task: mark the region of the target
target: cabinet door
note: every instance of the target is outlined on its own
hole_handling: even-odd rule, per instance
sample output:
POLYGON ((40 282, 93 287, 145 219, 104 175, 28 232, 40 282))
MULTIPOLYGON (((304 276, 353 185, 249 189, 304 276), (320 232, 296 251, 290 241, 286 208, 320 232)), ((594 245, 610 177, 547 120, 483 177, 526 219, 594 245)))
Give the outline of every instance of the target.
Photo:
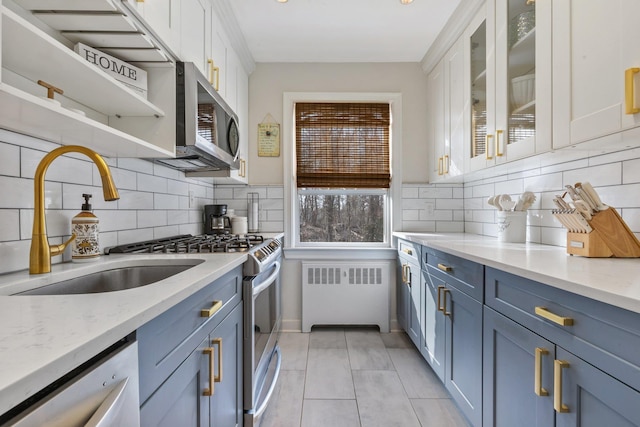
POLYGON ((406 274, 406 263, 407 262, 398 257, 398 271, 396 283, 396 304, 397 318, 399 325, 404 331, 408 331, 408 319, 410 295, 410 289, 407 283, 406 274))
POLYGON ((421 302, 420 281, 421 271, 418 265, 412 263, 408 263, 407 285, 409 288, 409 294, 410 296, 407 317, 407 327, 406 331, 409 336, 418 349, 421 347, 421 331, 420 318, 421 302))
POLYGON ((444 282, 437 278, 423 271, 422 274, 423 297, 422 330, 422 345, 420 349, 421 353, 430 365, 439 378, 444 382, 445 376, 445 318, 438 308, 439 299, 438 296, 438 286, 445 286, 444 282))
POLYGON ((495 34, 495 74, 494 78, 495 104, 495 119, 493 128, 496 162, 500 163, 551 150, 551 108, 552 104, 551 91, 551 1, 495 0, 495 10, 488 12, 488 25, 493 26, 495 34))
POLYGON ((484 311, 483 368, 483 427, 495 426, 544 427, 554 426, 553 395, 553 362, 555 354, 555 345, 520 325, 485 306, 484 311), (536 389, 536 376, 540 374, 540 389, 536 389))
POLYGON ((213 84, 213 85, 221 96, 226 99, 226 84, 227 62, 227 55, 228 43, 226 35, 218 17, 215 13, 212 13, 211 24, 212 39, 211 46, 211 58, 217 69, 217 75, 213 84))
MULTIPOLYGON (((553 2, 553 25, 554 35, 553 48, 554 134, 553 138, 554 148, 570 145, 640 125, 640 114, 626 114, 625 91, 625 70, 634 67, 640 67, 640 47, 636 41, 640 35, 637 18, 640 14, 640 3, 634 0, 592 0, 586 5, 580 0, 553 2)), ((630 87, 632 103, 640 107, 640 91, 632 89, 640 85, 640 75, 635 73, 630 87)))
POLYGON ((180 1, 176 0, 156 0, 150 1, 128 0, 130 4, 134 5, 147 24, 158 37, 171 49, 178 55, 180 55, 180 1))
POLYGON ((442 312, 445 317, 446 339, 445 386, 449 391, 461 410, 474 426, 480 426, 482 422, 482 319, 483 315, 482 304, 453 287, 448 287, 441 292, 442 298, 442 312))
POLYGON ((235 427, 242 424, 243 414, 242 387, 242 362, 243 358, 242 345, 243 336, 242 323, 242 304, 239 304, 210 335, 210 344, 216 352, 215 378, 220 380, 215 385, 214 392, 210 402, 210 408, 211 426, 222 427, 235 427), (222 360, 220 364, 217 363, 221 354, 222 360))
POLYGON ((445 138, 446 138, 445 131, 446 126, 445 119, 445 110, 446 112, 445 99, 446 94, 445 85, 444 60, 441 60, 429 74, 427 78, 428 109, 429 119, 429 131, 428 143, 431 147, 430 172, 430 181, 435 182, 443 178, 444 174, 445 138))
POLYGON ((631 427, 640 425, 640 393, 624 384, 620 381, 606 374, 574 355, 559 347, 556 356, 555 369, 561 370, 558 380, 561 387, 561 404, 566 406, 566 412, 556 412, 556 427, 594 427, 599 426, 631 427), (558 367, 558 360, 566 363, 563 368, 558 367))
POLYGON ((181 59, 186 62, 191 62, 195 63, 199 70, 205 75, 209 72, 207 60, 209 59, 209 54, 211 47, 211 6, 209 2, 205 0, 183 0, 180 2, 181 36, 181 59))
POLYGON ((141 427, 168 427, 183 426, 204 427, 209 425, 209 397, 204 396, 204 390, 209 387, 209 356, 203 352, 208 343, 205 339, 172 374, 151 396, 140 408, 141 427))

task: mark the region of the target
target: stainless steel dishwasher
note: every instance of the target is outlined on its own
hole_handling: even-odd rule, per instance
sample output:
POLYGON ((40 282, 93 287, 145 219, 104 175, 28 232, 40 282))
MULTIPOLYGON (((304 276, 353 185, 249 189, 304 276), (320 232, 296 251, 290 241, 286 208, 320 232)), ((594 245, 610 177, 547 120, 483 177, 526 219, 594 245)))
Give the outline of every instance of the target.
POLYGON ((99 356, 74 376, 58 386, 53 387, 44 395, 7 421, 0 423, 0 427, 81 427, 113 427, 118 426, 139 427, 138 355, 136 342, 132 342, 99 356))

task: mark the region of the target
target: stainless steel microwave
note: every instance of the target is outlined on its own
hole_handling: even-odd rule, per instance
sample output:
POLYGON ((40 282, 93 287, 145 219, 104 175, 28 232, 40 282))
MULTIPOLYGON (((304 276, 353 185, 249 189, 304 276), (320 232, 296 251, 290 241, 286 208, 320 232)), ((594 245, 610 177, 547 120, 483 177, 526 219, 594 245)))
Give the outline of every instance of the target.
POLYGON ((239 168, 239 145, 238 118, 232 110, 193 63, 187 62, 176 62, 176 158, 166 159, 156 159, 156 161, 167 166, 187 172, 196 172, 219 171, 239 168))

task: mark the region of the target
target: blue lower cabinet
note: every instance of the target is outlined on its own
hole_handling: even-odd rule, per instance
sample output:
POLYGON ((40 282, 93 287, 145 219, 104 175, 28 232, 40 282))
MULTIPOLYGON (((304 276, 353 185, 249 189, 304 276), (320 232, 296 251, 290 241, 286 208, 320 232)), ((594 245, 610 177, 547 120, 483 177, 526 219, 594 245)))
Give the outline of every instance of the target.
POLYGON ((640 426, 640 392, 601 371, 564 349, 558 347, 554 369, 558 371, 555 376, 556 380, 554 386, 556 390, 561 390, 561 399, 557 402, 556 415, 556 427, 594 427, 598 426, 619 427, 627 427, 640 426))
POLYGON ((410 289, 407 284, 405 279, 406 269, 404 266, 405 262, 398 258, 397 262, 397 266, 396 295, 396 308, 398 324, 404 331, 408 331, 408 320, 410 293, 410 289))
POLYGON ((445 319, 445 355, 445 386, 464 414, 473 426, 482 426, 482 323, 483 313, 482 304, 454 287, 445 287, 441 292, 441 314, 445 319))
POLYGON ((213 394, 210 400, 210 412, 211 426, 220 427, 232 427, 241 426, 243 422, 243 406, 242 395, 243 391, 242 362, 243 358, 242 345, 243 340, 242 309, 242 304, 239 304, 210 335, 210 344, 214 351, 214 387, 213 394))
POLYGON ((141 426, 156 427, 215 427, 234 427, 241 426, 243 422, 242 381, 242 344, 243 340, 242 319, 242 304, 237 304, 235 308, 207 335, 178 367, 151 395, 143 404, 140 409, 141 426))
POLYGON ((420 349, 421 354, 430 365, 433 370, 443 383, 445 382, 445 333, 446 335, 445 317, 438 309, 438 280, 431 280, 427 272, 423 271, 422 276, 421 283, 423 299, 421 314, 422 342, 420 349))
POLYGON ((484 311, 483 398, 483 426, 553 427, 554 423, 553 396, 553 371, 555 351, 555 345, 513 321, 485 306, 484 311), (535 380, 539 373, 539 383, 535 380))
POLYGON ((209 369, 208 355, 203 352, 208 345, 208 338, 201 342, 198 346, 140 408, 140 415, 141 427, 202 427, 210 425, 209 397, 203 395, 203 390, 208 387, 209 369))
POLYGON ((404 323, 403 327, 406 332, 417 348, 419 349, 421 345, 421 335, 420 314, 421 296, 420 281, 421 271, 418 264, 400 258, 400 275, 401 277, 398 294, 402 300, 397 302, 399 312, 402 310, 398 317, 402 316, 401 322, 404 323))

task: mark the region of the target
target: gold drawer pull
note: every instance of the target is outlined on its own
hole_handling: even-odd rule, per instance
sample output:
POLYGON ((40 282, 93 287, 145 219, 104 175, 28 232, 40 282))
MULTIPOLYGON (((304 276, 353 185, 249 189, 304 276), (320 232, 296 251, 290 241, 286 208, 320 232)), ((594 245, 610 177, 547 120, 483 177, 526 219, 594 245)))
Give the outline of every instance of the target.
POLYGON ((550 354, 545 348, 535 347, 535 367, 534 390, 535 394, 539 396, 548 396, 548 391, 542 387, 542 356, 550 354))
POLYGON ((437 289, 437 310, 440 311, 444 312, 444 310, 441 304, 441 292, 444 288, 445 290, 445 286, 438 286, 437 289))
POLYGON ((448 155, 444 155, 443 160, 443 174, 445 174, 449 173, 449 157, 448 155))
POLYGON ((625 70, 625 114, 635 114, 640 112, 640 108, 636 107, 635 102, 635 88, 634 79, 636 73, 640 72, 640 68, 634 67, 625 70))
POLYGON ((562 369, 569 368, 570 366, 569 362, 562 360, 554 360, 554 408, 556 412, 561 413, 569 413, 569 407, 562 402, 562 369))
POLYGON ((223 304, 222 301, 218 300, 214 300, 212 306, 208 309, 202 309, 200 313, 200 317, 210 317, 214 315, 217 311, 219 311, 223 304))
POLYGON ((406 249, 401 250, 405 253, 409 255, 413 255, 413 253, 411 249, 405 248, 406 249))
POLYGON ((214 393, 214 354, 214 350, 212 347, 208 347, 203 350, 203 354, 208 355, 209 359, 209 388, 205 388, 203 392, 203 396, 212 396, 214 393))
POLYGON ((440 264, 437 264, 437 267, 441 270, 445 272, 450 272, 454 269, 452 267, 442 264, 438 263, 440 264))
POLYGON ((222 380, 223 373, 222 354, 222 338, 216 338, 212 340, 212 345, 217 345, 218 351, 218 375, 214 377, 214 382, 221 382, 222 380))
POLYGON ((535 306, 535 314, 541 317, 559 325, 564 326, 573 326, 573 318, 567 317, 563 317, 555 314, 551 312, 545 307, 535 306))
POLYGON ((443 157, 439 157, 438 160, 438 175, 440 176, 444 174, 444 170, 443 163, 444 160, 443 157))
POLYGON ((503 133, 503 130, 496 130, 495 143, 495 152, 497 157, 501 157, 505 154, 504 153, 500 151, 500 140, 503 133))

